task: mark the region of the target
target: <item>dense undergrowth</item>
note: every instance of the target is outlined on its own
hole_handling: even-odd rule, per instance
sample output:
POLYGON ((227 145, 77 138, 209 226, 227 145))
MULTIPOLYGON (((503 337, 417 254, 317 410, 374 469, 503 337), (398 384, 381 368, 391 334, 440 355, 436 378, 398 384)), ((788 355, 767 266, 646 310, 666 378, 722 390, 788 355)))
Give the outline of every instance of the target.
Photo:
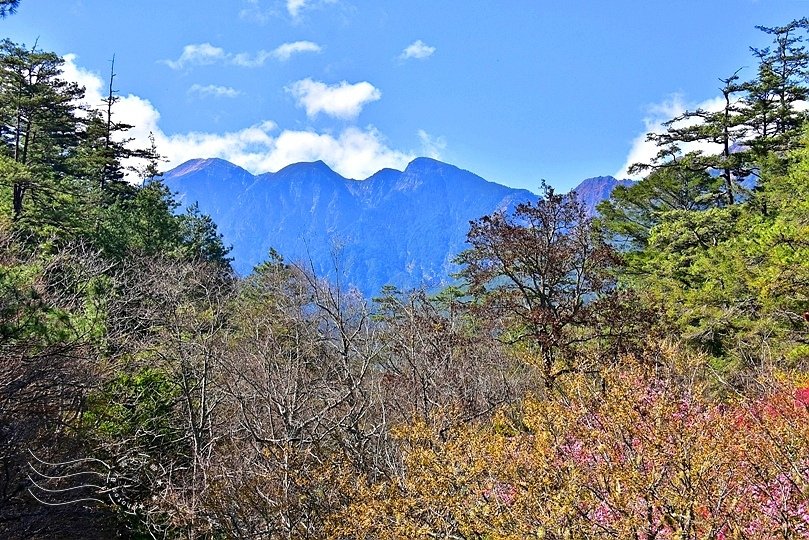
POLYGON ((773 48, 756 52, 760 70, 753 81, 725 80, 726 109, 687 113, 655 137, 662 151, 638 185, 618 189, 593 221, 574 198, 545 187, 538 202, 472 222, 458 286, 435 294, 387 289, 371 302, 273 254, 246 279, 234 276, 213 222, 194 208, 182 213, 159 179, 156 149, 132 150, 118 142, 127 129, 102 112, 114 108, 114 92, 99 113, 77 108, 82 89, 61 80, 61 58, 3 41, 0 63, 0 535, 10 538, 573 538, 809 538, 809 322, 809 159, 801 101, 805 99, 809 59, 801 44, 806 20, 771 30, 773 48), (140 187, 124 182, 125 163, 143 162, 140 187), (716 144, 720 152, 683 151, 695 142, 716 144))

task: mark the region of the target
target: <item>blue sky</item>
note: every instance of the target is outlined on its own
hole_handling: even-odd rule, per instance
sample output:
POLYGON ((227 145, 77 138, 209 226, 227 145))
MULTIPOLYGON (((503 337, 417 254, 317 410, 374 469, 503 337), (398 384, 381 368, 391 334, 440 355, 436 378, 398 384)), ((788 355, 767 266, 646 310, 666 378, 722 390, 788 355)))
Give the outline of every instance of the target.
POLYGON ((66 75, 88 86, 88 100, 97 102, 109 71, 109 61, 115 54, 120 119, 139 125, 133 134, 142 141, 151 130, 170 167, 192 157, 224 157, 256 172, 273 171, 291 162, 322 159, 345 176, 361 178, 384 166, 401 168, 416 155, 429 155, 472 171, 494 182, 536 190, 542 178, 560 189, 568 189, 586 177, 620 173, 629 162, 651 151, 640 143, 644 133, 680 110, 716 98, 720 78, 743 66, 742 77, 755 75, 748 46, 767 46, 768 40, 754 25, 777 26, 808 14, 807 0, 617 0, 613 1, 375 0, 139 0, 23 0, 18 13, 0 22, 6 37, 67 56, 66 75))

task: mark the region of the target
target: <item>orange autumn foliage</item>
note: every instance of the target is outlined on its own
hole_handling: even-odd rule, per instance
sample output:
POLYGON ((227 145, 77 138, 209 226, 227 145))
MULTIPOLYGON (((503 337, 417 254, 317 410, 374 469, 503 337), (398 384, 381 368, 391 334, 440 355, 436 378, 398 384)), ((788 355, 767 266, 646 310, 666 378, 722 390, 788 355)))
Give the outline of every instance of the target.
POLYGON ((348 498, 351 502, 327 523, 332 538, 565 538, 705 539, 758 538, 809 538, 808 492, 809 485, 809 413, 787 388, 753 400, 737 399, 725 404, 711 398, 705 386, 674 368, 667 371, 629 364, 605 373, 597 385, 583 377, 574 378, 552 399, 525 398, 518 406, 501 409, 492 419, 443 431, 435 428, 444 422, 420 421, 398 427, 394 434, 401 452, 401 465, 394 476, 383 480, 356 482, 348 498), (769 412, 761 415, 763 403, 769 412))

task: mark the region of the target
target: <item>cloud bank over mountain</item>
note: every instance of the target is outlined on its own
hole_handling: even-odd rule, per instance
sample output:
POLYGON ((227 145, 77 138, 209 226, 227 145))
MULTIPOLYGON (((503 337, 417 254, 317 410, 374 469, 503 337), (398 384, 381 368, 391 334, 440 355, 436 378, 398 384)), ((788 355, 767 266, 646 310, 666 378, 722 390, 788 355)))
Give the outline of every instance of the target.
MULTIPOLYGON (((161 114, 150 101, 132 94, 120 95, 114 111, 116 121, 136 126, 125 135, 133 139, 132 146, 148 147, 150 133, 154 136, 159 152, 166 158, 165 167, 171 168, 193 158, 206 157, 221 158, 255 173, 278 170, 292 163, 321 160, 346 178, 364 178, 383 168, 402 168, 417 155, 423 154, 438 158, 446 143, 443 139, 432 137, 422 130, 414 134, 415 148, 399 149, 391 147, 382 133, 372 125, 361 126, 351 123, 336 131, 313 128, 297 129, 283 128, 270 119, 238 130, 221 133, 196 131, 184 133, 165 133, 160 124, 161 114)), ((333 85, 307 79, 293 84, 290 91, 309 116, 326 115, 349 121, 357 119, 366 104, 381 99, 381 92, 368 82, 351 84, 344 82, 333 85)), ((105 83, 100 76, 79 66, 75 55, 65 55, 64 76, 86 88, 85 103, 97 107, 105 98, 105 83)), ((234 97, 240 92, 236 88, 197 84, 188 90, 199 97, 234 97)), ((185 65, 189 62, 202 63, 225 57, 213 48, 196 49, 177 60, 185 65)))

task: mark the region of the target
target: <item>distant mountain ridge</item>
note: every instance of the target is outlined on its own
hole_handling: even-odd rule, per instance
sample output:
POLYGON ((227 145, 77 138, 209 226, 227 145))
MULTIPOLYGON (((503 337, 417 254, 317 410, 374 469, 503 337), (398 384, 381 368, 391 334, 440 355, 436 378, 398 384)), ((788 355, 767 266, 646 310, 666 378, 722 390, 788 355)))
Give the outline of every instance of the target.
MULTIPOLYGON (((459 268, 451 261, 466 247, 465 240, 470 221, 498 210, 508 210, 520 203, 537 200, 537 195, 527 190, 510 188, 486 180, 470 172, 430 158, 416 158, 403 171, 383 169, 363 181, 343 178, 321 161, 292 164, 274 173, 255 175, 224 160, 213 158, 188 161, 165 174, 164 181, 184 206, 196 202, 217 224, 226 244, 233 246, 234 269, 243 276, 266 258, 272 247, 290 261, 300 262, 312 267, 317 274, 340 280, 341 284, 356 287, 367 296, 377 294, 386 283, 402 288, 423 286, 434 289, 451 283, 451 275, 459 268)), ((597 182, 584 181, 577 189, 577 194, 588 208, 592 208, 609 188, 608 177, 600 177, 597 182)))
POLYGON ((612 192, 616 187, 621 186, 627 187, 632 185, 636 182, 626 179, 617 179, 611 176, 600 176, 586 179, 574 188, 578 198, 585 208, 588 214, 592 216, 596 214, 596 206, 604 200, 609 199, 612 192))

